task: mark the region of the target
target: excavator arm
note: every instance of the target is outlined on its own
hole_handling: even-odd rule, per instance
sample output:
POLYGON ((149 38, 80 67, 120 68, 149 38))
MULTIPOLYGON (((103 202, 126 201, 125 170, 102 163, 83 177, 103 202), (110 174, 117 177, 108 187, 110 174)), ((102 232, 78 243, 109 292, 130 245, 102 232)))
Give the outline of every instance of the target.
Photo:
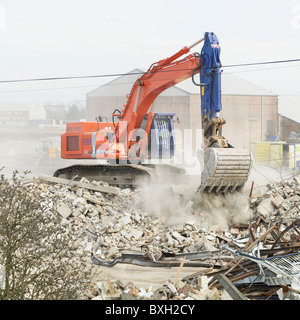
POLYGON ((168 58, 159 61, 151 65, 147 72, 137 79, 132 88, 120 117, 120 122, 116 124, 116 130, 115 130, 117 141, 124 141, 125 136, 130 137, 132 130, 139 129, 146 114, 151 114, 148 118, 149 124, 152 120, 151 107, 155 99, 160 93, 199 72, 200 62, 199 54, 195 53, 191 54, 180 60, 175 60, 188 53, 192 47, 204 40, 203 38, 189 47, 184 47, 175 54, 168 58), (122 126, 118 125, 122 122, 127 124, 122 126))
MULTIPOLYGON (((221 75, 220 48, 219 42, 215 34, 211 32, 206 32, 204 37, 189 47, 184 47, 174 55, 165 59, 158 61, 150 66, 147 72, 137 79, 132 88, 120 117, 120 121, 123 122, 122 128, 117 123, 115 131, 116 137, 118 142, 125 141, 129 148, 136 142, 131 140, 133 131, 139 129, 146 114, 148 114, 148 125, 146 129, 150 127, 153 116, 151 112, 151 107, 155 99, 160 93, 186 79, 193 77, 194 84, 201 86, 201 97, 202 127, 204 131, 205 143, 206 146, 211 146, 215 143, 222 147, 228 147, 228 142, 222 135, 222 126, 226 123, 225 119, 219 118, 219 114, 222 109, 221 98, 221 75), (201 53, 193 53, 180 60, 176 60, 189 52, 191 48, 204 41, 201 53), (200 82, 198 85, 194 80, 194 76, 200 72, 200 82)), ((150 133, 146 130, 146 134, 150 133)))

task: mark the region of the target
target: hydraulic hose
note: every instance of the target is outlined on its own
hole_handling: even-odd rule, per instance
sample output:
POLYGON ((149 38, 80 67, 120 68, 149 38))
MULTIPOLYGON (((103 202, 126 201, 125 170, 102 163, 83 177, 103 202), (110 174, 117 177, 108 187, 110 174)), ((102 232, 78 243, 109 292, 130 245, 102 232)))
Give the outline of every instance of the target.
POLYGON ((202 61, 203 62, 201 55, 199 53, 195 53, 195 56, 196 54, 199 58, 199 61, 196 68, 193 70, 192 77, 192 83, 193 81, 194 85, 199 86, 203 85, 200 83, 199 84, 195 82, 194 78, 195 74, 195 73, 199 68, 199 73, 202 65, 202 61))

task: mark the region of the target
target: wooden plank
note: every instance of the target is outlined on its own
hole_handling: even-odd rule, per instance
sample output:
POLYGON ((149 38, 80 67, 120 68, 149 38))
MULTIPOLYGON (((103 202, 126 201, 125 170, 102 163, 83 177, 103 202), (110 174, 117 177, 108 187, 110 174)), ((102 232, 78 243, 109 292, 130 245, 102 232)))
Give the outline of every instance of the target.
POLYGON ((182 269, 185 262, 186 258, 184 257, 181 262, 175 277, 174 282, 173 280, 173 285, 175 286, 177 282, 182 269))
POLYGON ((219 274, 218 276, 217 274, 217 279, 223 287, 228 293, 232 298, 234 300, 248 300, 232 283, 224 274, 219 274))
POLYGON ((275 225, 274 225, 261 236, 257 239, 251 244, 248 246, 246 246, 243 248, 249 251, 254 248, 257 244, 258 242, 262 242, 272 231, 273 233, 273 230, 277 228, 275 225))
POLYGON ((44 175, 39 175, 38 178, 42 181, 50 183, 66 185, 71 186, 77 186, 77 187, 95 191, 112 194, 119 195, 119 189, 114 187, 112 187, 98 186, 91 183, 87 183, 60 178, 44 175))

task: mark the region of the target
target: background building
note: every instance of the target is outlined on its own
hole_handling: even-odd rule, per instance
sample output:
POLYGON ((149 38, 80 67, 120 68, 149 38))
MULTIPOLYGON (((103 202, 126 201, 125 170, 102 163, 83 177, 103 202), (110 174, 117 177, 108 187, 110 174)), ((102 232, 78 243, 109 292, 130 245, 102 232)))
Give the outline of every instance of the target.
MULTIPOLYGON (((224 125, 223 134, 234 147, 245 147, 253 151, 256 142, 263 141, 271 139, 278 134, 278 96, 271 92, 246 81, 232 74, 222 73, 222 103, 223 109, 220 116, 226 119, 226 124, 224 125)), ((191 78, 190 78, 162 92, 156 99, 153 106, 154 112, 172 112, 176 113, 174 127, 181 130, 188 129, 201 129, 201 106, 200 91, 199 87, 194 85, 191 78)), ((135 69, 130 72, 88 93, 87 94, 87 120, 94 121, 97 116, 107 116, 109 122, 111 115, 115 109, 122 110, 127 100, 126 95, 130 93, 133 83, 146 71, 139 69, 135 69)))
POLYGON ((290 95, 280 95, 278 104, 279 128, 279 134, 280 140, 285 141, 289 137, 291 132, 300 134, 300 96, 290 95))

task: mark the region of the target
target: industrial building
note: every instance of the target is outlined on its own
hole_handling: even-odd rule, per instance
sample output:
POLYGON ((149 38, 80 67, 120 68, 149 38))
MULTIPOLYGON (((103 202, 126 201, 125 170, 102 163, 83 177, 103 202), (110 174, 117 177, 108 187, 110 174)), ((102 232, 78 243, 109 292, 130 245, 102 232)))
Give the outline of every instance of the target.
POLYGON ((278 134, 275 141, 271 142, 263 142, 255 144, 255 154, 257 162, 264 163, 271 167, 278 168, 286 167, 287 168, 299 170, 300 168, 300 100, 300 96, 290 95, 280 95, 278 101, 278 134))

